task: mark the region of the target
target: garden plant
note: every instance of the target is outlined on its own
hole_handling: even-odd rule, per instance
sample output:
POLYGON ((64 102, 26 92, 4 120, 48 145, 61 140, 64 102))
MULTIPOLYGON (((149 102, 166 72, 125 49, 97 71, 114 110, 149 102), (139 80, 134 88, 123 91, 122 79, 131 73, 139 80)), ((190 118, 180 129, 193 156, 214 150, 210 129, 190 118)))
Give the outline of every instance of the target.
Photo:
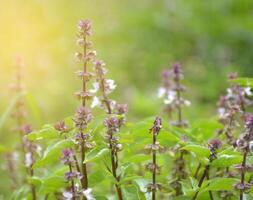
MULTIPOLYGON (((161 74, 156 100, 161 103, 155 115, 142 119, 137 120, 128 116, 128 112, 131 108, 127 102, 121 103, 113 99, 113 92, 117 87, 116 82, 110 78, 110 66, 106 66, 93 48, 97 45, 92 43, 93 31, 93 26, 90 20, 80 20, 77 25, 77 44, 75 56, 77 70, 76 75, 80 79, 79 86, 80 90, 74 94, 77 98, 76 107, 72 115, 67 117, 63 116, 58 121, 47 123, 41 127, 32 128, 28 120, 29 113, 26 109, 26 97, 23 61, 17 58, 15 76, 12 82, 13 98, 10 118, 3 114, 1 121, 12 121, 11 133, 19 138, 18 144, 12 148, 8 148, 5 144, 1 144, 0 149, 1 155, 4 159, 5 170, 9 177, 10 183, 11 199, 48 200, 107 200, 198 200, 248 200, 253 199, 253 115, 252 111, 253 99, 253 79, 240 77, 235 73, 230 73, 224 83, 228 87, 217 100, 217 114, 210 118, 188 122, 185 118, 184 111, 191 107, 197 107, 192 100, 186 100, 185 96, 190 99, 191 88, 185 87, 184 80, 188 78, 184 71, 184 66, 177 62, 168 65, 162 72, 158 71, 154 76, 161 74)), ((63 94, 69 96, 72 94, 63 94)))

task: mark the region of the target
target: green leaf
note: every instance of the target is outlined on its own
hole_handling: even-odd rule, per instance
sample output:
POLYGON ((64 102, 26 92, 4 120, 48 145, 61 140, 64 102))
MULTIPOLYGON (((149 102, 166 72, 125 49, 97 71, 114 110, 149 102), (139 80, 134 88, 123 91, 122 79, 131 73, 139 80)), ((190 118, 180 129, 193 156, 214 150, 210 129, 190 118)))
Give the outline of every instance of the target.
POLYGON ((187 145, 180 149, 185 150, 186 150, 195 154, 198 156, 204 157, 208 157, 210 154, 210 152, 208 148, 207 147, 195 144, 191 144, 187 145))
POLYGON ((238 84, 245 87, 249 87, 253 88, 253 78, 236 78, 238 79, 230 80, 230 81, 238 84))
POLYGON ((0 130, 1 130, 6 121, 10 115, 17 102, 17 101, 25 94, 22 93, 18 94, 12 99, 10 103, 5 110, 2 115, 0 119, 0 130))
POLYGON ((47 126, 44 126, 42 130, 36 131, 35 131, 31 133, 26 136, 28 139, 33 141, 36 140, 50 139, 54 139, 59 138, 60 135, 58 131, 50 125, 45 125, 47 126))
POLYGON ((121 188, 123 188, 123 193, 124 199, 129 200, 139 200, 141 199, 138 193, 138 188, 134 185, 129 185, 121 188))
POLYGON ((87 153, 84 163, 85 163, 98 160, 102 158, 108 153, 109 153, 109 149, 107 148, 101 149, 95 148, 97 149, 94 149, 88 153, 87 153))
POLYGON ((34 97, 31 93, 27 93, 25 96, 26 101, 29 108, 31 112, 30 112, 33 119, 35 119, 36 122, 38 126, 40 126, 42 122, 42 115, 39 107, 34 97))
POLYGON ((139 154, 132 156, 128 158, 127 156, 127 160, 128 162, 136 164, 141 163, 145 161, 150 160, 150 155, 142 154, 139 154))
POLYGON ((64 187, 68 184, 65 180, 63 176, 51 176, 53 177, 48 177, 44 179, 43 179, 42 183, 41 192, 45 194, 48 193, 54 192, 59 190, 60 189, 64 187))
POLYGON ((200 192, 213 191, 217 191, 226 190, 231 191, 229 190, 234 190, 233 184, 234 185, 238 180, 239 179, 231 178, 213 178, 213 179, 205 181, 200 189, 200 192))
POLYGON ((219 168, 224 168, 229 167, 233 165, 238 164, 242 162, 242 156, 236 155, 230 155, 224 154, 222 155, 221 155, 211 163, 211 166, 219 168))
POLYGON ((63 149, 71 147, 73 145, 73 141, 69 140, 62 140, 64 141, 60 141, 47 148, 43 155, 43 157, 34 164, 33 168, 35 168, 47 165, 47 164, 51 164, 55 162, 59 162, 60 160, 61 154, 63 149))
POLYGON ((42 180, 38 177, 34 176, 33 177, 29 177, 28 180, 29 183, 36 186, 40 186, 42 184, 42 180))

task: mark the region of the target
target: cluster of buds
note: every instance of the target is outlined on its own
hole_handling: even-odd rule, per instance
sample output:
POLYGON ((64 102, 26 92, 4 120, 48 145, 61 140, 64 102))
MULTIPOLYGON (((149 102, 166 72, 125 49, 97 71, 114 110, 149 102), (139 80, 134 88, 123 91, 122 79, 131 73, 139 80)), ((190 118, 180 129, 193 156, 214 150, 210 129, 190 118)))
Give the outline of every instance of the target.
POLYGON ((81 180, 82 178, 82 176, 80 172, 78 172, 74 171, 74 167, 76 164, 75 156, 73 150, 71 149, 65 149, 62 151, 62 155, 61 159, 63 164, 68 166, 70 170, 65 173, 65 178, 66 182, 70 182, 71 183, 71 187, 66 189, 63 193, 63 196, 65 200, 80 199, 82 199, 84 196, 86 200, 94 200, 94 198, 92 194, 91 195, 92 190, 91 188, 85 189, 80 188, 79 184, 74 184, 76 180, 81 180))
POLYGON ((116 105, 116 103, 115 101, 108 98, 108 95, 114 91, 116 87, 114 80, 110 79, 106 79, 106 75, 108 70, 105 68, 105 64, 102 60, 98 60, 94 62, 94 69, 96 76, 96 81, 93 85, 93 89, 91 91, 92 93, 96 93, 100 92, 100 96, 96 97, 94 97, 92 105, 93 107, 97 107, 96 106, 104 108, 108 114, 112 114, 114 109, 116 105))
POLYGON ((209 140, 208 145, 209 151, 210 149, 210 154, 209 158, 210 162, 211 162, 216 159, 217 159, 217 150, 221 148, 222 146, 222 142, 218 139, 214 138, 216 139, 213 139, 209 140))
MULTIPOLYGON (((115 179, 119 182, 120 180, 120 176, 117 171, 118 165, 118 152, 122 150, 122 146, 119 142, 119 138, 117 137, 117 133, 119 132, 121 127, 125 124, 125 116, 128 110, 128 106, 125 104, 120 104, 113 100, 108 97, 113 92, 116 87, 114 80, 105 78, 108 71, 105 66, 105 63, 101 60, 96 60, 93 67, 96 77, 96 81, 93 85, 93 89, 89 91, 94 95, 93 100, 91 107, 99 107, 103 109, 107 115, 106 119, 104 121, 104 125, 106 129, 106 134, 105 138, 107 142, 109 148, 111 152, 111 171, 115 179)), ((121 188, 118 184, 115 184, 116 189, 117 193, 119 199, 123 199, 121 188)))
POLYGON ((243 156, 243 160, 241 164, 235 166, 236 170, 239 171, 239 172, 241 176, 241 181, 238 183, 234 185, 235 189, 240 191, 240 199, 243 199, 243 194, 250 189, 251 189, 252 185, 251 183, 247 183, 245 180, 245 175, 247 172, 251 172, 253 171, 253 167, 247 164, 247 157, 250 152, 252 152, 253 146, 253 115, 249 114, 245 114, 246 117, 244 118, 246 119, 245 124, 245 131, 241 134, 239 138, 236 142, 236 147, 242 152, 243 156))
POLYGON ((223 96, 221 96, 217 104, 218 106, 219 121, 224 125, 224 129, 219 133, 224 133, 227 139, 228 144, 235 146, 235 140, 234 136, 233 131, 236 127, 240 126, 239 122, 238 117, 245 117, 245 110, 247 106, 252 105, 252 101, 249 99, 253 94, 250 87, 246 87, 244 88, 235 83, 233 83, 233 80, 237 78, 237 74, 236 73, 233 73, 229 74, 228 78, 231 82, 230 88, 227 89, 227 94, 223 96))
MULTIPOLYGON (((17 124, 15 129, 18 133, 20 137, 21 152, 23 156, 23 164, 26 170, 28 176, 32 177, 34 175, 34 171, 32 167, 35 162, 35 155, 36 153, 40 154, 40 146, 36 145, 32 142, 28 140, 25 136, 32 132, 31 126, 29 124, 25 124, 27 113, 25 106, 25 101, 22 95, 24 95, 25 91, 25 87, 23 79, 23 70, 25 66, 24 62, 23 61, 19 56, 15 61, 15 66, 16 72, 11 87, 12 89, 15 93, 15 95, 19 95, 19 97, 15 105, 15 110, 12 114, 13 119, 15 120, 17 124)), ((34 199, 36 199, 36 195, 35 186, 32 184, 30 184, 31 192, 33 200, 34 199)))
POLYGON ((163 86, 159 88, 158 95, 159 96, 157 97, 164 98, 165 110, 169 115, 170 116, 171 116, 173 111, 177 110, 178 114, 178 118, 177 121, 170 122, 172 123, 170 124, 180 127, 184 127, 188 126, 186 121, 182 119, 182 112, 181 110, 182 106, 188 106, 191 104, 190 101, 184 99, 181 95, 185 90, 185 88, 181 83, 181 82, 184 78, 184 76, 182 70, 181 65, 177 63, 176 63, 174 64, 173 64, 171 69, 167 70, 164 70, 162 74, 163 86))
POLYGON ((156 118, 152 127, 150 130, 149 130, 152 135, 152 144, 146 146, 146 148, 152 156, 152 162, 146 164, 146 169, 152 173, 152 183, 146 184, 147 192, 152 192, 152 199, 155 199, 155 195, 156 191, 161 189, 162 188, 161 184, 157 183, 156 180, 156 176, 160 171, 160 166, 158 166, 156 157, 158 152, 164 151, 162 150, 165 149, 161 146, 157 140, 157 136, 158 136, 160 131, 162 127, 162 123, 161 118, 157 117, 156 118))
MULTIPOLYGON (((80 51, 75 54, 76 60, 82 64, 82 69, 76 72, 77 76, 82 80, 82 86, 81 91, 75 93, 80 101, 81 101, 81 105, 76 111, 75 115, 73 119, 74 124, 76 133, 75 138, 77 152, 80 151, 80 165, 76 155, 73 149, 70 149, 65 152, 66 153, 70 151, 74 160, 71 160, 72 162, 68 164, 70 169, 70 171, 66 174, 65 178, 71 182, 72 194, 73 199, 84 191, 88 190, 88 176, 86 164, 85 159, 86 152, 95 147, 95 143, 92 139, 90 132, 92 130, 86 130, 89 124, 93 118, 93 115, 90 108, 89 101, 93 99, 93 94, 89 91, 88 85, 91 80, 94 76, 90 69, 91 68, 96 57, 96 52, 92 48, 92 43, 87 38, 92 35, 91 24, 90 20, 80 20, 78 24, 77 45, 80 46, 80 51), (74 183, 76 179, 80 179, 82 189, 75 188, 74 183), (75 167, 71 167, 73 162, 75 163, 75 167)), ((55 125, 56 129, 62 133, 69 131, 63 122, 60 122, 55 125)), ((67 194, 69 194, 66 191, 63 196, 67 194)), ((66 160, 68 157, 66 154, 65 156, 66 160)))

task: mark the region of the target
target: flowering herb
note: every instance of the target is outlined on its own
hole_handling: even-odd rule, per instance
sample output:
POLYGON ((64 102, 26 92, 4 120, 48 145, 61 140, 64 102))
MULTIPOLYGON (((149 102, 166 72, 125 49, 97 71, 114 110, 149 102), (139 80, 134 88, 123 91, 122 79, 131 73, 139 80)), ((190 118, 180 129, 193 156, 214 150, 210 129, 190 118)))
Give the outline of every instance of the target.
MULTIPOLYGON (((119 165, 118 154, 122 149, 122 146, 119 141, 117 134, 122 126, 125 122, 125 115, 128 109, 126 104, 118 104, 116 101, 109 99, 108 95, 116 88, 114 81, 110 79, 106 79, 107 70, 103 61, 99 60, 94 62, 94 69, 96 76, 96 83, 94 84, 94 88, 93 92, 100 92, 101 95, 98 97, 95 96, 93 100, 93 106, 99 106, 103 108, 108 115, 104 121, 104 125, 107 130, 105 139, 106 138, 111 155, 111 168, 110 170, 117 182, 120 182, 122 176, 118 172, 119 165)), ((117 193, 119 199, 123 199, 122 189, 121 189, 120 185, 116 183, 115 186, 117 193)))
MULTIPOLYGON (((25 66, 21 58, 18 57, 16 60, 16 73, 14 78, 13 83, 11 86, 16 95, 20 95, 20 96, 15 105, 15 110, 12 114, 13 119, 16 121, 16 130, 20 138, 21 153, 23 158, 22 161, 23 161, 22 165, 25 169, 28 176, 32 177, 34 176, 34 172, 33 165, 35 162, 35 154, 37 146, 32 142, 28 140, 25 136, 32 132, 32 129, 30 124, 25 124, 27 113, 23 96, 25 92, 25 86, 23 82, 23 70, 25 66)), ((17 181, 16 178, 14 170, 16 168, 13 165, 11 158, 9 158, 7 163, 10 168, 9 168, 12 178, 13 181, 17 181)), ((36 190, 35 186, 31 183, 29 183, 30 191, 32 195, 32 199, 35 200, 36 198, 36 190)), ((27 182, 26 178, 24 178, 24 181, 27 182)))
MULTIPOLYGON (((203 183, 206 178, 209 179, 209 173, 210 165, 216 158, 217 160, 217 150, 221 148, 222 146, 222 142, 218 139, 213 139, 209 141, 208 146, 210 151, 209 162, 206 166, 205 165, 204 171, 198 183, 198 187, 200 188, 201 187, 203 183)), ((199 192, 198 190, 194 195, 192 199, 193 200, 197 199, 199 192)), ((211 191, 209 191, 209 195, 211 200, 215 200, 214 199, 213 195, 211 191)))
MULTIPOLYGON (((92 35, 91 26, 91 22, 88 20, 80 20, 78 24, 78 35, 77 43, 81 48, 81 52, 77 52, 76 55, 77 60, 83 65, 82 69, 76 72, 77 76, 81 78, 82 82, 82 90, 76 93, 77 97, 81 102, 81 106, 77 110, 73 120, 76 132, 75 141, 77 145, 77 150, 80 151, 80 166, 79 166, 77 157, 75 152, 71 149, 66 149, 63 153, 67 160, 72 157, 71 163, 67 163, 70 168, 65 177, 67 180, 71 182, 71 194, 73 198, 81 194, 84 195, 82 191, 88 190, 88 176, 87 165, 85 161, 86 156, 87 152, 95 146, 95 142, 91 140, 90 130, 87 129, 88 124, 90 123, 93 117, 90 107, 89 109, 88 101, 92 98, 92 94, 88 90, 88 83, 91 79, 93 75, 89 70, 89 67, 96 55, 96 52, 91 49, 92 47, 91 43, 87 38, 92 35), (81 189, 75 188, 75 179, 79 179, 81 183, 81 189), (76 171, 73 170, 75 165, 76 171), (65 155, 66 152, 69 155, 65 155)), ((60 123, 55 124, 55 128, 62 133, 68 130, 63 122, 58 122, 60 123)), ((64 195, 69 194, 69 191, 64 195)))
POLYGON ((182 106, 188 106, 191 104, 190 101, 186 100, 182 97, 182 92, 186 91, 185 90, 185 86, 182 85, 181 82, 184 78, 184 77, 181 65, 177 63, 176 63, 174 64, 173 64, 171 69, 167 70, 168 69, 164 70, 162 74, 163 86, 159 88, 158 96, 161 98, 162 96, 164 99, 164 104, 166 105, 165 110, 166 111, 167 111, 169 116, 171 116, 173 111, 177 111, 177 119, 176 121, 172 121, 171 124, 178 127, 187 127, 187 121, 183 120, 182 115, 182 106))
MULTIPOLYGON (((159 90, 159 97, 163 97, 165 105, 166 105, 165 110, 168 114, 171 117, 175 111, 177 114, 177 120, 170 122, 172 126, 177 126, 175 127, 183 128, 187 127, 188 123, 187 121, 183 120, 182 113, 182 106, 188 106, 191 104, 190 101, 186 100, 182 97, 182 94, 185 90, 185 86, 182 85, 181 82, 184 78, 184 77, 181 65, 177 63, 173 64, 171 69, 163 71, 162 75, 163 85, 159 90)), ((177 145, 174 149, 175 152, 179 152, 179 156, 175 157, 173 171, 174 181, 171 182, 171 186, 175 189, 176 197, 183 193, 182 192, 181 184, 180 183, 181 179, 186 179, 187 173, 185 170, 185 161, 184 157, 185 151, 183 150, 178 150, 182 147, 177 145)))
POLYGON ((245 176, 246 172, 250 172, 252 171, 252 167, 248 165, 247 164, 247 157, 249 154, 252 148, 253 134, 253 115, 249 114, 246 116, 245 127, 245 131, 241 134, 239 138, 236 142, 237 149, 241 151, 243 155, 243 159, 241 164, 236 166, 236 168, 239 172, 241 176, 241 180, 240 183, 235 184, 235 189, 240 191, 240 200, 243 200, 244 193, 250 189, 252 185, 251 184, 246 182, 245 180, 245 176))
MULTIPOLYGON (((219 121, 224 125, 224 129, 220 131, 220 135, 222 132, 226 136, 228 144, 235 146, 235 137, 233 133, 233 132, 239 125, 238 115, 239 115, 239 119, 245 115, 246 108, 251 105, 252 105, 252 101, 247 97, 249 97, 253 95, 249 87, 242 87, 235 83, 231 82, 231 87, 227 89, 227 93, 225 96, 221 96, 218 103, 219 121)), ((230 81, 234 81, 237 77, 237 73, 231 73, 228 77, 230 81)))
POLYGON ((149 130, 152 135, 152 144, 147 146, 146 145, 146 149, 149 149, 151 154, 152 154, 152 162, 147 164, 146 167, 146 169, 152 173, 152 183, 150 183, 146 186, 147 190, 147 191, 152 193, 152 200, 155 200, 156 198, 156 191, 157 191, 162 188, 161 185, 162 184, 157 183, 156 176, 160 168, 157 163, 157 152, 162 150, 163 148, 159 143, 157 140, 157 137, 162 127, 162 122, 161 118, 157 117, 156 116, 153 127, 149 130))

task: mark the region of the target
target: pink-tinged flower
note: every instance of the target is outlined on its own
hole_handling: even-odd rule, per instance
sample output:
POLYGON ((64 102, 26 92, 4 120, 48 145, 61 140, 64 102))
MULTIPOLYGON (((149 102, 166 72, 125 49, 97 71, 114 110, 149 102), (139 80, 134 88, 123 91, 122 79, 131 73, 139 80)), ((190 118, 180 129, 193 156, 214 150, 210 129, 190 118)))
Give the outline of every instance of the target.
POLYGON ((150 128, 150 132, 155 135, 158 135, 160 131, 160 130, 162 127, 162 122, 161 118, 157 117, 156 118, 154 122, 154 124, 152 128, 150 128))
POLYGON ((128 112, 128 105, 126 104, 116 104, 116 108, 117 114, 122 114, 120 115, 125 114, 128 112))
POLYGON ((62 155, 61 159, 63 163, 63 164, 68 165, 72 163, 72 161, 73 151, 70 149, 65 149, 62 151, 62 155))
POLYGON ((209 140, 208 144, 210 148, 217 149, 221 148, 222 147, 222 143, 221 140, 215 138, 210 140, 209 140))
POLYGON ((253 115, 249 114, 246 116, 246 127, 250 129, 253 128, 253 115))
POLYGON ((119 131, 120 126, 120 122, 118 118, 113 116, 108 117, 106 120, 105 118, 104 124, 106 128, 107 126, 108 131, 111 133, 115 133, 119 131))
POLYGON ((30 124, 25 124, 27 125, 24 125, 20 127, 20 131, 24 134, 28 134, 32 132, 32 128, 30 124))
POLYGON ((237 72, 233 72, 229 74, 228 75, 228 79, 232 80, 237 78, 238 77, 238 73, 237 72))
POLYGON ((64 121, 60 121, 54 124, 54 128, 58 131, 62 132, 62 133, 67 131, 68 129, 64 121))
POLYGON ((91 22, 88 20, 80 20, 78 24, 78 28, 80 32, 81 33, 82 33, 89 36, 92 34, 91 29, 91 22))
POLYGON ((96 60, 94 63, 94 69, 99 76, 103 76, 107 73, 107 69, 105 67, 105 63, 101 60, 96 60))
POLYGON ((82 129, 86 128, 88 123, 92 120, 93 116, 90 110, 91 109, 89 109, 85 107, 81 106, 82 107, 79 107, 77 111, 73 120, 75 124, 76 128, 81 129, 82 129))

